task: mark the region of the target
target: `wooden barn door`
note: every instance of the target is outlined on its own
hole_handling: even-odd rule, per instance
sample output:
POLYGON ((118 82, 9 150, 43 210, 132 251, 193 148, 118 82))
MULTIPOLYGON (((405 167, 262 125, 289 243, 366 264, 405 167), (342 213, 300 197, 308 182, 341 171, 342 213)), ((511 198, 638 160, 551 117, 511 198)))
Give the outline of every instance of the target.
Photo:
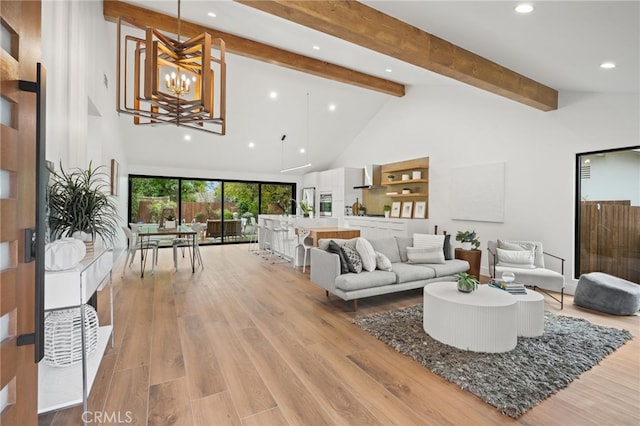
POLYGON ((34 315, 35 262, 25 262, 25 248, 24 236, 26 228, 36 228, 36 94, 19 90, 19 80, 36 82, 36 63, 40 60, 41 32, 41 1, 9 1, 1 0, 0 5, 1 31, 0 72, 0 299, 0 425, 37 425, 37 384, 38 368, 34 358, 34 344, 18 345, 18 337, 34 333, 35 324, 34 315))

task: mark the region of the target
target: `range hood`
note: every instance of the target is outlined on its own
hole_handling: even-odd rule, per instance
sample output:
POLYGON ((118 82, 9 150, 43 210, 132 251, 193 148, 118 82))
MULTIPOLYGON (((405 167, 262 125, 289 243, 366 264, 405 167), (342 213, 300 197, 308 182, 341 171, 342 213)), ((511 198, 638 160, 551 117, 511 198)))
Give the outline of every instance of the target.
POLYGON ((355 189, 371 189, 381 187, 381 165, 371 165, 366 165, 363 169, 363 181, 362 185, 352 187, 355 189))

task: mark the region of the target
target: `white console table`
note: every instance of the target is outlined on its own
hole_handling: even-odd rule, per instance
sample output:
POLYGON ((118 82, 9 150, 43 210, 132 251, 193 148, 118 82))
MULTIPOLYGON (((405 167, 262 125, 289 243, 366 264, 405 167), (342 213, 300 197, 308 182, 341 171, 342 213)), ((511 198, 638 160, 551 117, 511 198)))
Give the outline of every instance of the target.
POLYGON ((87 255, 83 261, 75 268, 63 271, 45 273, 45 311, 50 311, 77 307, 81 309, 82 325, 84 322, 86 305, 92 296, 104 282, 108 281, 110 292, 110 324, 99 327, 97 350, 87 356, 85 349, 85 327, 81 328, 83 345, 82 356, 82 362, 66 367, 52 367, 43 362, 39 362, 38 375, 38 414, 82 403, 84 412, 87 410, 87 400, 110 336, 113 347, 113 287, 111 277, 111 273, 113 265, 113 252, 109 250, 96 249, 95 253, 87 255))

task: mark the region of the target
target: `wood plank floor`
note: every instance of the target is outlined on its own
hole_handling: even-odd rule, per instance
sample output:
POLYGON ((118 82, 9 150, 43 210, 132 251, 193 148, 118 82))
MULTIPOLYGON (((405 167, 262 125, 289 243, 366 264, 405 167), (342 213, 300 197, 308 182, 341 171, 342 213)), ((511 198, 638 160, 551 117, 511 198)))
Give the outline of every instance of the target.
MULTIPOLYGON (((182 259, 178 272, 173 271, 171 250, 160 250, 157 273, 139 278, 139 265, 120 279, 121 262, 113 273, 115 289, 115 347, 107 349, 90 400, 90 419, 94 424, 203 425, 357 425, 366 424, 403 425, 432 424, 470 425, 497 424, 548 425, 637 425, 640 414, 640 316, 618 317, 586 311, 573 306, 571 297, 565 297, 564 315, 583 317, 597 324, 631 330, 635 338, 565 388, 516 420, 500 415, 497 410, 393 350, 352 324, 352 305, 334 297, 327 299, 323 290, 311 284, 307 273, 292 269, 291 264, 273 264, 248 250, 246 245, 201 247, 206 267, 192 274, 187 259, 182 259)), ((422 303, 421 290, 360 300, 358 314, 367 314, 422 303)), ((81 425, 81 407, 40 415, 39 425, 81 425)), ((108 291, 99 296, 100 319, 107 320, 108 291)), ((559 313, 559 304, 548 298, 546 309, 559 313)))

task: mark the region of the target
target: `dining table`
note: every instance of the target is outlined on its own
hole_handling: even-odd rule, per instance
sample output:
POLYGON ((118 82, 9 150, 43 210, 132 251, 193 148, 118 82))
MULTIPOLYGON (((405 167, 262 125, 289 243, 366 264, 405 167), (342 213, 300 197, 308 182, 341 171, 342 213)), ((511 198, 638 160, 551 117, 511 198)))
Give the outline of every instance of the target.
POLYGON ((144 278, 144 273, 149 246, 151 240, 158 237, 173 236, 186 237, 190 239, 191 243, 189 247, 190 254, 189 257, 191 261, 192 273, 195 273, 195 262, 197 238, 197 232, 192 229, 188 224, 178 225, 176 228, 164 228, 140 226, 138 230, 138 236, 141 242, 141 278, 144 278))

